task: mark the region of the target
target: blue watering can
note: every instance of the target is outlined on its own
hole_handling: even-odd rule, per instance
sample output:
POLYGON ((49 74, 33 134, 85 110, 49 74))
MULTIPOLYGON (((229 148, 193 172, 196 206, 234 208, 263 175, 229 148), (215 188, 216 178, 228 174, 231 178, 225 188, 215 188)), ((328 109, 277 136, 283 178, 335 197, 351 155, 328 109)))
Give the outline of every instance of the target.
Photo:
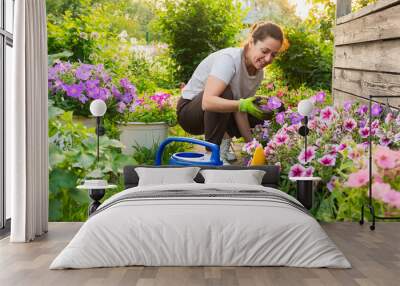
POLYGON ((167 144, 174 142, 183 142, 195 144, 200 145, 207 147, 212 151, 211 156, 204 153, 196 152, 182 152, 174 153, 171 157, 169 161, 169 165, 190 166, 217 166, 224 165, 220 158, 219 146, 215 144, 197 139, 181 137, 169 137, 161 143, 157 151, 155 165, 162 165, 162 155, 167 144))

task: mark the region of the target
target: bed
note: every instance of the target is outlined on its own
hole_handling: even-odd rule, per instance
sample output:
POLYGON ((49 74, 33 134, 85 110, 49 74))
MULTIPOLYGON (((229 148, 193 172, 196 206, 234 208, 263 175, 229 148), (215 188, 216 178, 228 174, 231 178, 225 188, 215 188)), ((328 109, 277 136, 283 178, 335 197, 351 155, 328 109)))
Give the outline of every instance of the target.
POLYGON ((84 224, 72 240, 50 265, 50 269, 113 267, 134 265, 155 266, 273 266, 351 268, 350 264, 343 254, 330 239, 318 223, 296 199, 278 190, 279 168, 275 166, 240 167, 236 166, 201 167, 202 171, 211 169, 226 170, 237 170, 243 173, 254 169, 264 171, 260 185, 249 184, 204 182, 204 174, 197 173, 193 183, 139 185, 138 166, 125 166, 124 171, 124 181, 126 189, 105 201, 99 208, 84 224))

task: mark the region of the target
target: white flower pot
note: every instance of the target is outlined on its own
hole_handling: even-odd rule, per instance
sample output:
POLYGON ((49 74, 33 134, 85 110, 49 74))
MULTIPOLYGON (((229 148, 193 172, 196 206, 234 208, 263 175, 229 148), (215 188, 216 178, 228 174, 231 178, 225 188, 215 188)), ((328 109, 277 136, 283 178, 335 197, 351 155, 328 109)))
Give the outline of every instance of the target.
POLYGON ((129 122, 120 126, 121 133, 120 140, 126 147, 121 151, 125 154, 130 155, 134 153, 134 148, 132 148, 133 145, 137 145, 142 147, 151 148, 155 143, 159 144, 168 137, 168 125, 163 122, 148 123, 138 122, 129 122))
POLYGON ((76 115, 73 115, 73 121, 74 123, 78 123, 78 122, 84 125, 85 127, 90 128, 95 128, 96 126, 96 118, 92 117, 88 117, 76 115))

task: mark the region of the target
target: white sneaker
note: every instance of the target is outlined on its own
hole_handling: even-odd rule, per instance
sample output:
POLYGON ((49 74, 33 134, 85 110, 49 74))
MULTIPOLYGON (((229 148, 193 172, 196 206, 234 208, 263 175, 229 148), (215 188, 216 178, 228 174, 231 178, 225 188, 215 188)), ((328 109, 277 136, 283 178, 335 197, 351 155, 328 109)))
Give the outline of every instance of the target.
POLYGON ((227 139, 223 139, 220 145, 220 156, 221 158, 226 160, 227 161, 233 161, 237 160, 237 158, 234 152, 230 151, 231 147, 233 149, 231 144, 232 140, 231 138, 227 139))

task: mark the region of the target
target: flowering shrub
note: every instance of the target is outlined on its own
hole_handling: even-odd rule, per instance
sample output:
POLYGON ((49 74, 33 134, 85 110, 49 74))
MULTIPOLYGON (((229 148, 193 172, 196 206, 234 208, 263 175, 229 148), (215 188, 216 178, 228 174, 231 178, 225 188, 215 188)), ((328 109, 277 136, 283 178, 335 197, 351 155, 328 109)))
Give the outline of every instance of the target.
POLYGON ((125 121, 129 121, 144 122, 148 123, 153 122, 164 122, 171 126, 175 126, 177 121, 176 116, 176 110, 174 106, 171 101, 171 95, 167 93, 159 92, 149 96, 145 96, 141 98, 136 101, 135 106, 132 105, 129 113, 126 113, 125 121))
POLYGON ((72 64, 58 61, 54 66, 49 68, 49 74, 48 78, 49 88, 49 96, 56 106, 67 111, 72 111, 77 115, 89 116, 90 112, 89 107, 92 100, 101 99, 105 101, 107 105, 107 111, 104 117, 114 122, 126 120, 145 122, 155 122, 164 121, 171 125, 176 124, 175 113, 169 100, 171 94, 163 93, 156 93, 150 96, 139 96, 134 85, 125 77, 116 82, 106 71, 102 65, 92 65, 80 63, 76 64, 72 64))
MULTIPOLYGON (((254 140, 243 147, 245 160, 249 160, 258 144, 263 145, 267 163, 280 165, 282 174, 282 189, 287 192, 294 193, 294 186, 288 180, 288 176, 318 176, 322 178, 321 191, 316 194, 317 201, 313 212, 317 218, 325 220, 338 219, 355 219, 359 213, 359 209, 366 198, 366 193, 355 192, 349 187, 343 188, 343 183, 351 173, 368 168, 366 160, 369 131, 375 144, 382 147, 390 146, 393 150, 400 147, 400 116, 382 108, 379 104, 374 104, 371 110, 373 117, 370 131, 367 119, 368 107, 359 103, 351 102, 346 102, 343 107, 325 106, 325 93, 319 92, 310 98, 314 101, 316 107, 309 118, 308 126, 310 130, 308 137, 308 149, 304 150, 304 138, 298 134, 298 130, 301 125, 302 116, 290 107, 286 111, 278 113, 272 121, 265 121, 263 125, 256 126, 253 130, 254 140)), ((400 188, 397 182, 393 182, 391 190, 397 190, 396 195, 390 192, 381 191, 392 199, 392 206, 397 205, 394 201, 400 188)), ((394 166, 395 162, 387 161, 390 166, 394 166)), ((389 206, 382 205, 381 212, 389 206)))
POLYGON ((57 61, 55 65, 49 68, 48 78, 49 94, 49 98, 54 102, 55 106, 67 111, 72 111, 77 115, 88 116, 90 113, 89 107, 92 100, 101 99, 107 103, 108 110, 105 116, 112 117, 118 116, 119 111, 117 107, 123 103, 124 105, 134 104, 134 100, 137 96, 135 86, 126 79, 121 79, 118 85, 113 83, 112 78, 107 72, 101 64, 97 65, 84 64, 82 63, 73 64, 66 62, 57 61))

